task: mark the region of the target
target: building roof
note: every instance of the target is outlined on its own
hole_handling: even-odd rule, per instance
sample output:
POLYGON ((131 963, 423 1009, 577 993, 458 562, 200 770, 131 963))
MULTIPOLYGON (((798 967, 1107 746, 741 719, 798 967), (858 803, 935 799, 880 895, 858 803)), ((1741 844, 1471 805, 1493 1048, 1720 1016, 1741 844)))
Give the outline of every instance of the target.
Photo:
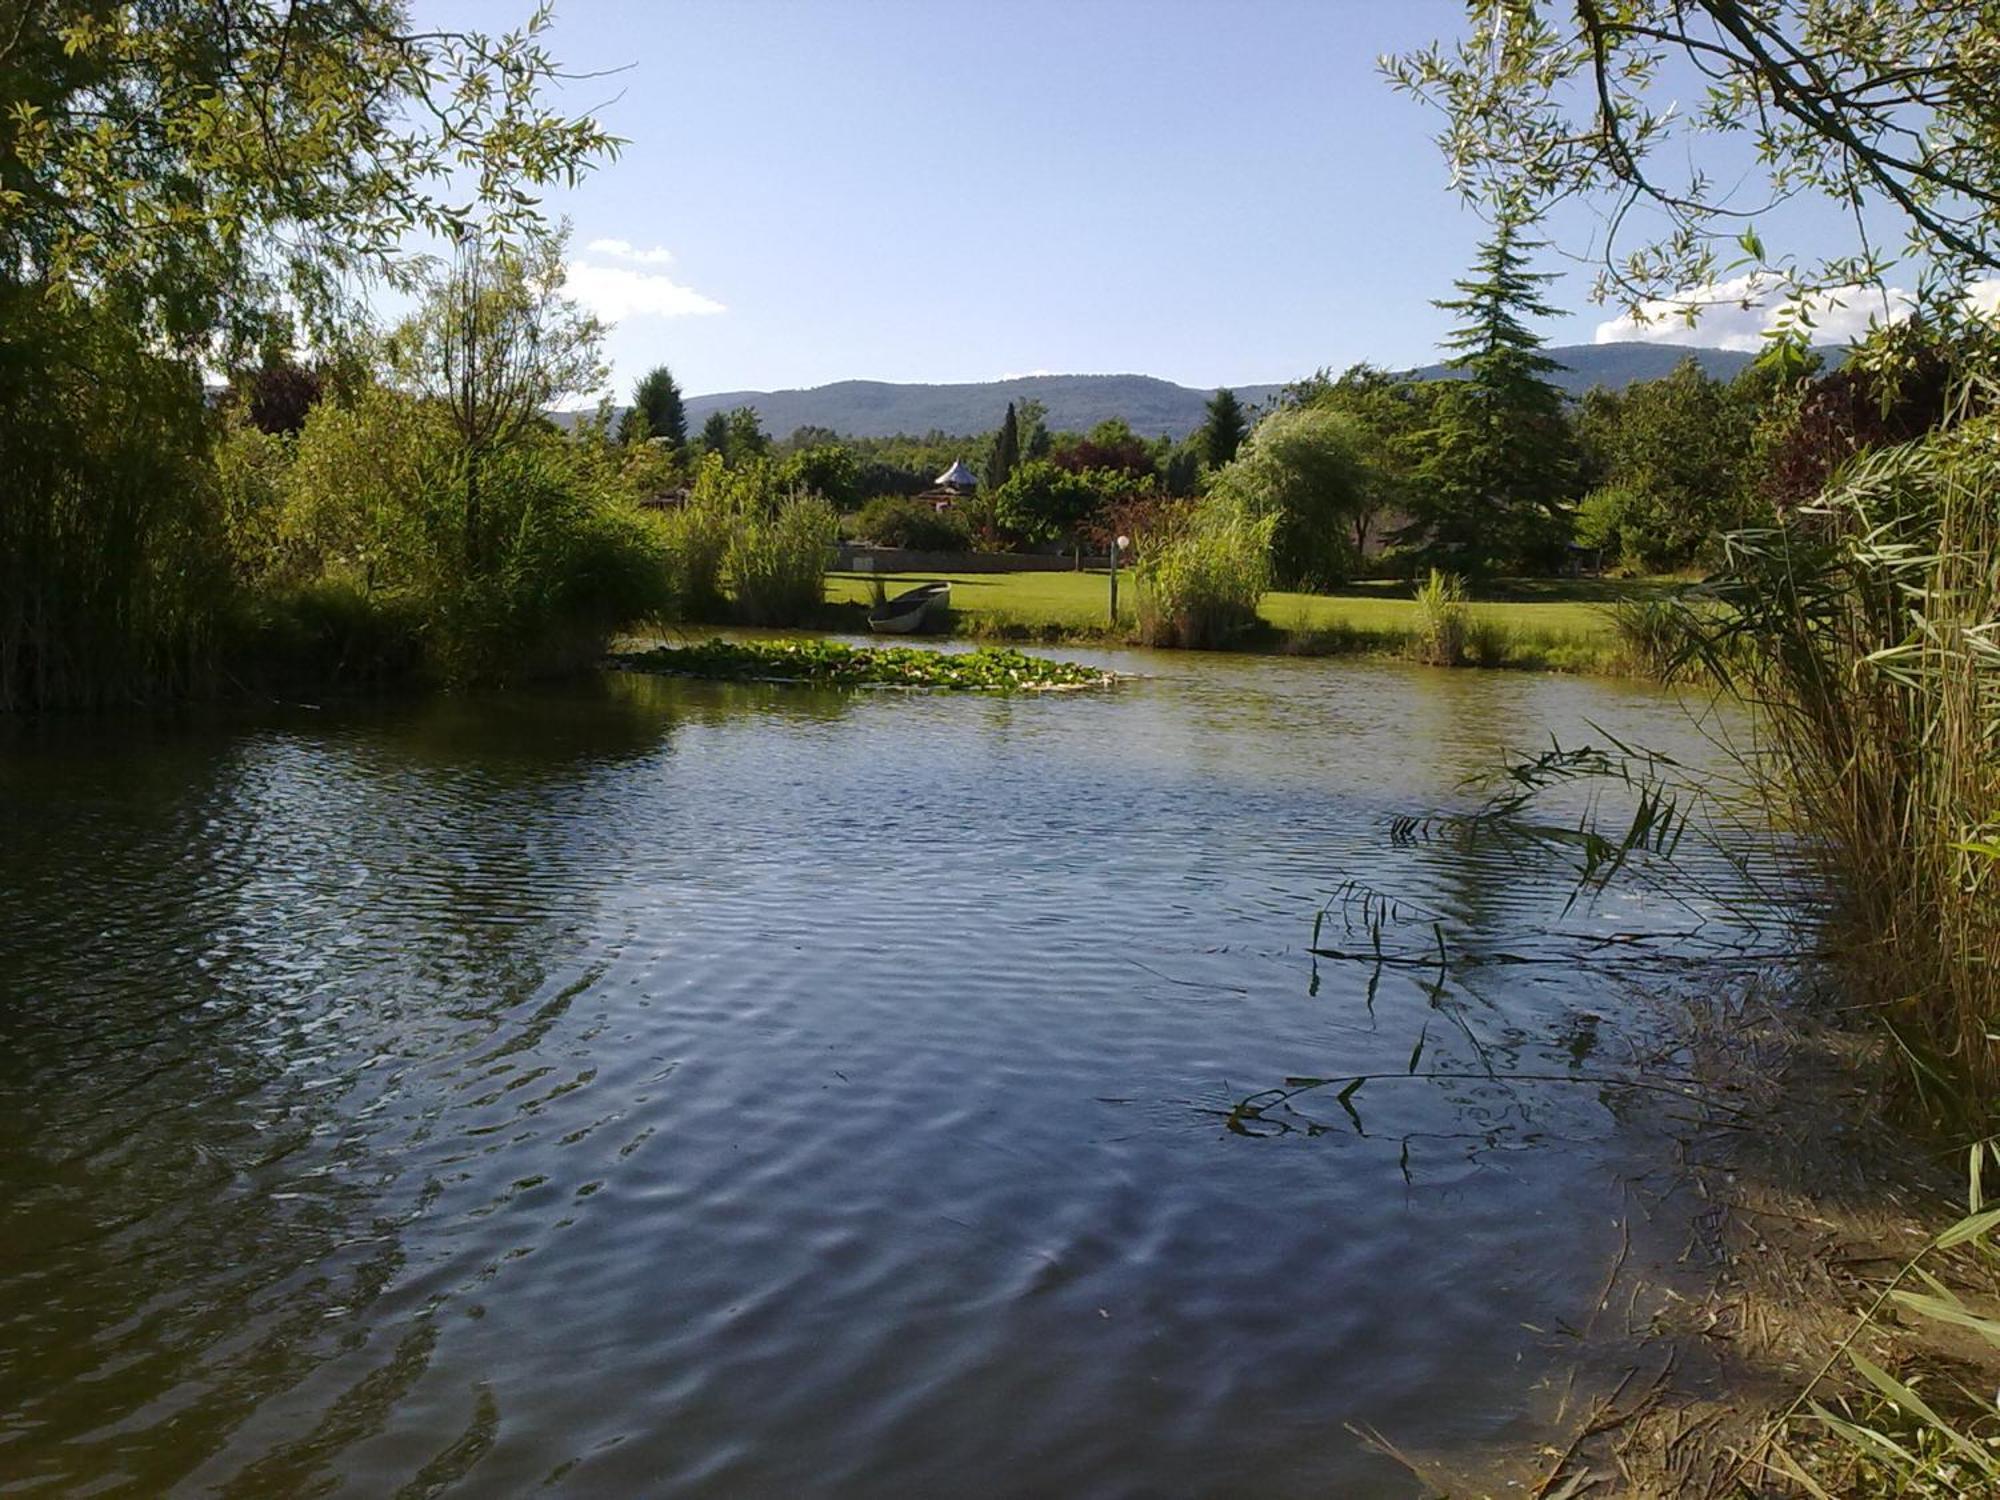
POLYGON ((976 488, 978 482, 976 474, 961 460, 955 460, 951 467, 936 478, 933 484, 958 488, 976 488))

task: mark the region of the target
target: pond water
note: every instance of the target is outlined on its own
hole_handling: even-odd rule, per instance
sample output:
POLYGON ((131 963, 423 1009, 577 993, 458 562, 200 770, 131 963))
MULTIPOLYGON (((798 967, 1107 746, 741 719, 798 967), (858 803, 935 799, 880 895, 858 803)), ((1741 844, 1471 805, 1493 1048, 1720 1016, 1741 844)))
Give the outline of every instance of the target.
MULTIPOLYGON (((1573 909, 1563 868, 1512 849, 1392 839, 1396 815, 1475 801, 1462 784, 1514 751, 1614 734, 1701 760, 1716 753, 1672 698, 1627 684, 1352 663, 1079 653, 1148 676, 1105 693, 1008 700, 719 685, 630 676, 489 697, 40 728, 0 750, 0 1493, 783 1495, 1408 1495, 1414 1482, 1350 1430, 1373 1426, 1410 1451, 1462 1453, 1543 1436, 1555 1382, 1617 1244, 1621 1176, 1661 1145, 1615 1089, 1494 1084, 1485 1070, 1595 1077, 1629 998, 1617 983, 1564 962, 1479 970, 1477 981, 1310 957, 1315 913, 1349 881, 1402 902, 1384 943, 1549 951, 1550 934, 1683 929, 1689 910, 1640 895, 1573 909), (1422 1079, 1373 1081, 1342 1105, 1323 1089, 1248 1131, 1228 1128, 1235 1101, 1296 1075, 1407 1074, 1420 1039, 1422 1079)), ((1351 899, 1329 911, 1325 942, 1369 945, 1351 899)))

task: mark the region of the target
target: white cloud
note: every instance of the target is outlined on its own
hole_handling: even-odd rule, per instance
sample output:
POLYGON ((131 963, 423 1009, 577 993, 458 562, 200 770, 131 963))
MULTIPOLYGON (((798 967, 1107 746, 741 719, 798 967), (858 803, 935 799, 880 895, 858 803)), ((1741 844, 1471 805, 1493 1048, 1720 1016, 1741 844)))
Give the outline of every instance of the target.
POLYGON ((674 258, 672 252, 663 247, 637 248, 629 241, 618 238, 601 238, 592 241, 586 246, 587 251, 612 258, 644 264, 663 265, 671 264, 674 258))
MULTIPOLYGON (((1852 286, 1811 294, 1800 301, 1776 296, 1776 283, 1755 273, 1643 304, 1637 316, 1628 313, 1596 325, 1594 341, 1600 343, 1634 341, 1755 351, 1763 347, 1766 335, 1801 306, 1811 317, 1811 338, 1814 343, 1844 343, 1863 336, 1875 324, 1899 322, 1908 316, 1916 300, 1905 289, 1852 286), (1691 327, 1685 313, 1692 307, 1698 313, 1691 327)), ((2000 303, 2000 282, 1975 284, 1968 297, 1984 295, 2000 303)))
POLYGON ((574 259, 567 264, 564 291, 606 322, 616 322, 635 317, 675 317, 716 315, 727 311, 723 304, 660 273, 652 273, 621 266, 594 265, 574 259))

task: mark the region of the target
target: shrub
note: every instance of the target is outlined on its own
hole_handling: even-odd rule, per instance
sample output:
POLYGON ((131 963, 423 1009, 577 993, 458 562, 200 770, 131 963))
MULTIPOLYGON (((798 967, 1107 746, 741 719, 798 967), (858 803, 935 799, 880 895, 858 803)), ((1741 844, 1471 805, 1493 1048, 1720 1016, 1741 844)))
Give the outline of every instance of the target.
POLYGON ((287 574, 283 527, 285 503, 294 449, 289 437, 264 431, 255 426, 231 423, 216 445, 214 459, 225 535, 228 543, 232 572, 240 583, 251 583, 287 574))
POLYGON ((1240 506, 1218 500, 1182 509, 1169 520, 1159 535, 1146 539, 1138 566, 1140 635, 1148 645, 1216 649, 1257 623, 1258 604, 1269 585, 1273 517, 1254 517, 1240 506))
POLYGON ((971 528, 965 517, 956 510, 939 511, 924 501, 880 496, 863 507, 856 520, 856 534, 880 545, 943 552, 968 550, 972 544, 971 528))
POLYGON ((1274 516, 1273 573, 1285 587, 1326 588, 1349 577, 1361 557, 1360 533, 1379 506, 1384 482, 1368 462, 1369 437, 1353 415, 1316 404, 1282 407, 1259 423, 1235 460, 1217 473, 1213 485, 1253 511, 1274 516))
POLYGON ((475 557, 465 547, 463 480, 450 435, 431 406, 399 392, 375 388, 348 409, 323 404, 310 415, 288 475, 281 539, 287 585, 343 584, 386 608, 413 610, 420 621, 427 665, 447 681, 485 681, 525 675, 601 650, 606 636, 625 624, 663 612, 671 593, 669 536, 624 505, 617 467, 604 461, 603 446, 536 429, 484 458, 480 476, 483 544, 475 557))
POLYGON ((1417 588, 1418 626, 1412 646, 1417 659, 1430 665, 1459 666, 1466 661, 1472 623, 1467 585, 1462 576, 1432 568, 1425 582, 1417 588))
POLYGON ((1088 474, 1069 471, 1048 460, 1030 460, 1021 464, 993 496, 994 517, 1001 529, 1031 544, 1069 538, 1093 515, 1100 503, 1100 491, 1088 474))
POLYGON ((796 495, 782 502, 773 518, 750 516, 740 519, 730 539, 726 561, 739 619, 753 625, 795 625, 807 621, 823 604, 826 559, 837 538, 838 519, 830 504, 816 495, 796 495))

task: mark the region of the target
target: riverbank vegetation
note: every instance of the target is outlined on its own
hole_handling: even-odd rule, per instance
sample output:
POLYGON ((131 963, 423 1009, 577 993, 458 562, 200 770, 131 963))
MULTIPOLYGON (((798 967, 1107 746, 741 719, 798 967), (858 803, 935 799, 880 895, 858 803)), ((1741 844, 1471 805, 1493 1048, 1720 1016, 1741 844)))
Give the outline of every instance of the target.
MULTIPOLYGON (((1614 222, 1648 239, 1604 248, 1601 289, 1641 315, 1698 317, 1725 272, 1773 311, 1765 404, 1747 444, 1725 411, 1681 432, 1660 467, 1748 460, 1766 506, 1711 515, 1713 580, 1643 623, 1672 668, 1700 670, 1758 708, 1766 739, 1745 762, 1752 785, 1819 874, 1829 913, 1811 935, 1850 1019, 1868 1022, 1926 1123, 1973 1140, 1970 1213, 1934 1241, 2000 1258, 1978 1171, 2000 1084, 2000 545, 2000 349, 1987 296, 2000 269, 2000 120, 1990 86, 1997 25, 1980 7, 1674 4, 1645 0, 1621 6, 1478 10, 1467 37, 1392 62, 1392 80, 1447 113, 1443 143, 1462 191, 1505 223, 1535 223, 1555 202, 1592 194, 1617 205, 1614 222), (1855 240, 1807 261, 1769 251, 1726 192, 1704 171, 1712 130, 1747 141, 1777 197, 1818 193, 1852 214, 1855 240), (1815 318, 1868 294, 1881 296, 1885 317, 1833 377, 1799 380, 1815 318), (1676 68, 1686 62, 1705 75, 1704 96, 1688 107, 1676 68), (1917 277, 1915 292, 1891 291, 1891 274, 1917 277)), ((1968 1301, 1929 1270, 1907 1264, 1884 1282, 1799 1398, 1728 1472, 1730 1480, 1816 1495, 1984 1494, 1991 1486, 1993 1285, 1977 1275, 1968 1301), (1986 1343, 1953 1349, 1939 1336, 1887 1369, 1863 1353, 1875 1317, 1889 1305, 1986 1343), (1855 1394, 1842 1405, 1820 1383, 1843 1368, 1855 1394)), ((1598 536, 1657 531, 1637 496, 1602 490, 1585 509, 1598 536)))

